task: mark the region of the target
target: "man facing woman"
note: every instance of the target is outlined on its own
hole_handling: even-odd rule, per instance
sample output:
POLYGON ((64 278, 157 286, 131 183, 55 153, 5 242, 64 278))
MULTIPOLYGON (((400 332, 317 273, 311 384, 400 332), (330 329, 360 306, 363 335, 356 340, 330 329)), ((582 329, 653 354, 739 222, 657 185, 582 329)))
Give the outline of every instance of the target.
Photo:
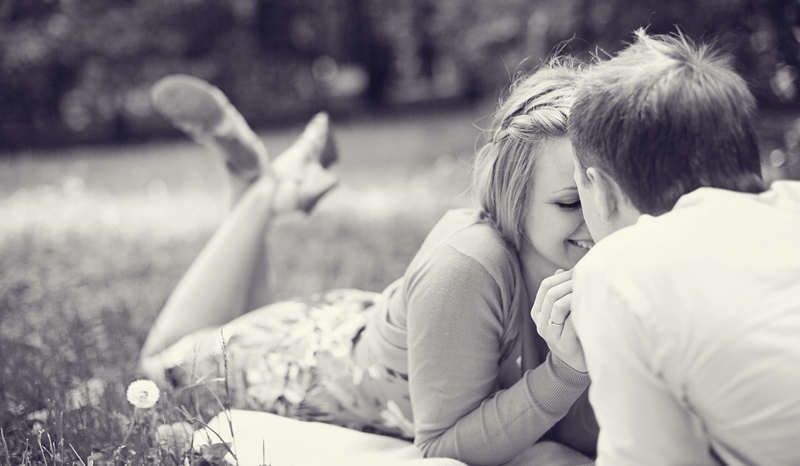
POLYGON ((576 176, 588 227, 599 244, 576 266, 572 318, 585 352, 592 383, 590 397, 601 427, 597 465, 800 465, 800 289, 800 181, 779 181, 764 191, 755 123, 755 100, 727 57, 706 44, 695 45, 683 36, 649 37, 639 30, 635 43, 612 59, 597 65, 582 83, 572 110, 571 133, 576 155, 576 176))
MULTIPOLYGON (((747 290, 748 276, 762 289, 784 297, 786 304, 771 302, 767 319, 758 320, 758 312, 735 311, 737 327, 721 326, 727 316, 709 300, 685 300, 685 296, 707 296, 722 283, 704 275, 685 293, 680 268, 666 282, 654 280, 671 255, 685 261, 684 245, 641 233, 654 223, 644 213, 670 220, 680 217, 668 213, 679 198, 702 187, 749 192, 761 190, 752 96, 724 58, 687 40, 641 37, 618 57, 598 66, 581 85, 572 135, 579 153, 575 163, 565 128, 579 77, 575 68, 558 61, 520 80, 495 114, 487 144, 477 153, 474 183, 478 209, 450 212, 434 227, 404 276, 379 295, 347 291, 313 302, 279 303, 245 315, 224 327, 239 365, 234 367, 243 406, 413 438, 427 456, 448 456, 478 466, 528 458, 536 442, 550 438, 592 456, 598 429, 585 396, 589 381, 576 331, 587 344, 589 368, 595 378, 591 394, 602 428, 599 464, 796 464, 788 439, 800 420, 797 378, 780 376, 800 361, 796 350, 761 337, 731 345, 749 326, 786 342, 786 335, 765 331, 772 319, 800 332, 796 283, 767 273, 773 260, 784 275, 800 270, 794 255, 746 255, 757 277, 718 251, 704 257, 705 265, 721 260, 740 275, 725 275, 740 285, 735 291, 747 290), (626 226, 625 234, 600 244, 578 268, 574 311, 570 270, 591 246, 576 189, 587 206, 589 224, 598 239, 626 226), (736 385, 736 361, 748 361, 746 390, 713 390, 736 385), (672 245, 644 265, 625 250, 630 243, 642 258, 663 244, 672 245), (291 335, 305 325, 317 339, 292 340, 291 335), (695 329, 729 328, 721 341, 695 329), (652 295, 644 295, 625 283, 641 283, 652 295), (723 317, 689 324, 693 315, 723 317), (758 394, 758 386, 775 396, 775 404, 758 394), (630 267, 608 267, 622 257, 630 267), (575 166, 575 183, 563 175, 575 166), (685 353, 701 359, 674 359, 685 353), (710 368, 711 379, 696 368, 710 368)), ((318 161, 327 133, 312 126, 299 144, 269 165, 262 154, 259 179, 239 183, 245 193, 171 297, 142 351, 143 363, 153 374, 166 370, 181 383, 177 366, 193 357, 176 340, 201 327, 218 326, 249 309, 239 305, 258 290, 241 289, 230 295, 220 281, 238 273, 238 285, 249 280, 265 258, 255 247, 271 217, 295 206, 309 206, 335 182, 318 161), (215 250, 237 249, 247 261, 214 260, 215 250)), ((229 132, 223 124, 194 133, 225 141, 239 141, 226 151, 229 163, 243 153, 265 154, 242 123, 229 132)), ((800 204, 796 182, 761 202, 781 207, 766 223, 797 231, 799 220, 786 212, 800 204)), ((207 344, 197 357, 214 367, 217 329, 184 337, 189 347, 207 344)), ((700 216, 712 217, 717 205, 735 211, 718 194, 700 216)), ((589 461, 564 448, 556 462, 589 461)), ((691 228, 677 231, 668 222, 663 224, 693 247, 691 228)), ((717 244, 737 233, 713 230, 717 244)), ((165 99, 160 107, 167 115, 175 105, 165 99)), ((761 252, 760 246, 746 240, 740 244, 761 252)), ((194 118, 177 117, 176 124, 192 123, 194 118)), ((766 236, 777 245, 789 237, 766 236)), ((197 85, 199 95, 209 94, 208 88, 197 85)), ((165 88, 184 89, 180 81, 165 88)), ((742 302, 754 304, 752 292, 742 302)))
POLYGON ((403 276, 380 293, 338 289, 307 300, 268 304, 262 284, 269 262, 263 240, 274 217, 293 210, 308 210, 337 180, 325 167, 333 160, 326 116, 316 116, 294 147, 270 162, 264 147, 220 91, 201 81, 183 76, 168 77, 153 86, 154 107, 195 138, 221 148, 233 194, 231 211, 173 291, 152 329, 142 351, 142 367, 151 377, 185 386, 224 374, 220 330, 226 339, 227 373, 235 406, 411 438, 426 456, 451 457, 475 466, 501 464, 530 452, 532 446, 546 437, 573 448, 555 447, 554 455, 586 464, 593 455, 598 431, 585 393, 589 383, 579 343, 569 320, 570 270, 593 244, 582 215, 573 173, 572 149, 567 134, 567 121, 581 68, 567 59, 554 61, 518 80, 495 114, 484 145, 476 157, 473 183, 479 208, 450 211, 433 228, 403 276), (537 315, 538 329, 530 316, 532 307, 537 315))

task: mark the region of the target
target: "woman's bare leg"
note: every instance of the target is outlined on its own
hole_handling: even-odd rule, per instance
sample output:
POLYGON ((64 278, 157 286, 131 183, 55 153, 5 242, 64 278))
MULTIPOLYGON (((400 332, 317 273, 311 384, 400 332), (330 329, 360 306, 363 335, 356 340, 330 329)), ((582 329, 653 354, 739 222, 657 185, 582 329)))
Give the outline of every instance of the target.
MULTIPOLYGON (((289 180, 300 181, 300 177, 313 176, 320 176, 320 172, 336 161, 338 156, 329 123, 328 115, 324 113, 319 113, 310 120, 302 134, 294 143, 271 162, 271 166, 276 177, 282 180, 289 180)), ((245 307, 247 311, 259 308, 273 302, 268 284, 269 274, 268 247, 265 239, 261 241, 260 250, 256 252, 257 262, 253 270, 248 302, 245 307)), ((298 208, 308 213, 314 205, 302 205, 298 208)))
POLYGON ((266 302, 267 298, 261 285, 266 282, 268 259, 266 255, 265 236, 273 216, 298 209, 309 211, 317 200, 337 183, 338 177, 321 166, 319 156, 327 151, 329 139, 327 117, 323 115, 315 118, 298 141, 276 160, 274 169, 270 165, 263 145, 237 112, 215 88, 207 89, 205 83, 178 78, 161 88, 154 86, 154 105, 174 123, 192 135, 196 140, 217 147, 223 156, 231 186, 232 209, 174 289, 157 319, 146 340, 141 353, 143 363, 184 336, 202 328, 221 325, 266 302), (178 106, 180 111, 162 108, 167 104, 178 106), (202 106, 197 103, 210 96, 202 106))

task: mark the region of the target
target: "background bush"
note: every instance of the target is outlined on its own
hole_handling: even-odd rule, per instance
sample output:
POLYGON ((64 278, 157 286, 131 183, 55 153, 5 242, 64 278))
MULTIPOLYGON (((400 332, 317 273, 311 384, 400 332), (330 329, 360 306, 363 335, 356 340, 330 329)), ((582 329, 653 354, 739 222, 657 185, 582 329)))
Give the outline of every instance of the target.
POLYGON ((181 72, 200 76, 220 86, 255 125, 298 120, 323 107, 344 115, 416 101, 495 98, 516 71, 533 67, 559 43, 572 38, 567 50, 580 55, 599 50, 614 53, 635 28, 649 25, 652 33, 672 32, 677 25, 694 37, 723 35, 721 42, 733 52, 764 108, 797 109, 799 5, 795 0, 570 0, 548 1, 512 0, 202 0, 0 0, 0 147, 15 149, 68 143, 122 141, 165 134, 172 131, 151 113, 146 92, 151 83, 167 73, 181 72))

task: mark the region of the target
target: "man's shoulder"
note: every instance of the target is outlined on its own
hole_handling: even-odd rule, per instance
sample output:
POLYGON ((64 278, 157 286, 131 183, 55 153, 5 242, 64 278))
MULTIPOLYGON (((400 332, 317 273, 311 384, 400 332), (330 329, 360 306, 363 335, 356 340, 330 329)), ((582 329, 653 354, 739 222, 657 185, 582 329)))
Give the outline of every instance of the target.
POLYGON ((739 254, 747 252, 758 257, 760 251, 766 253, 787 242, 792 235, 785 234, 788 230, 800 231, 800 182, 775 182, 771 189, 761 194, 742 193, 713 188, 701 188, 682 197, 673 210, 656 217, 643 214, 635 224, 617 231, 600 241, 579 263, 575 270, 587 275, 646 277, 653 282, 684 278, 687 269, 695 270, 703 267, 715 270, 728 264, 732 267, 741 262, 739 254))
POLYGON ((598 242, 579 262, 575 269, 583 271, 591 271, 595 273, 604 273, 613 267, 621 265, 628 261, 637 260, 658 252, 656 248, 649 247, 658 240, 658 231, 651 229, 649 225, 653 218, 648 216, 642 216, 637 223, 617 231, 598 242))

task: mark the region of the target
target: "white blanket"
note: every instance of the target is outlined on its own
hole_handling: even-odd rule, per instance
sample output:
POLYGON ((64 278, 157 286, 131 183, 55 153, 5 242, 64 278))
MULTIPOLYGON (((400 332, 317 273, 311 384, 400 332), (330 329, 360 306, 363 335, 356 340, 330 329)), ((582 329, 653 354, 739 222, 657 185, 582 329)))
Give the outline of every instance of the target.
MULTIPOLYGON (((324 465, 369 466, 467 466, 463 463, 452 459, 440 458, 422 458, 421 454, 409 441, 362 432, 323 423, 299 421, 267 413, 238 410, 231 410, 231 416, 235 443, 233 447, 240 466, 315 466, 324 465)), ((209 422, 209 426, 226 441, 231 441, 231 432, 226 414, 222 413, 209 422)), ((216 434, 207 431, 195 436, 195 444, 218 443, 219 439, 216 434)))
MULTIPOLYGON (((299 421, 267 413, 238 410, 232 410, 230 414, 235 440, 232 448, 236 454, 240 466, 415 466, 469 466, 462 462, 446 458, 423 458, 420 452, 409 441, 367 433, 323 423, 299 421)), ((590 466, 594 464, 592 460, 565 446, 551 441, 543 441, 530 446, 505 466, 590 466)), ((217 434, 204 430, 195 435, 195 445, 220 442, 219 436, 229 442, 232 437, 227 416, 222 412, 209 422, 209 426, 217 434)), ((227 459, 235 465, 229 454, 227 459)))

